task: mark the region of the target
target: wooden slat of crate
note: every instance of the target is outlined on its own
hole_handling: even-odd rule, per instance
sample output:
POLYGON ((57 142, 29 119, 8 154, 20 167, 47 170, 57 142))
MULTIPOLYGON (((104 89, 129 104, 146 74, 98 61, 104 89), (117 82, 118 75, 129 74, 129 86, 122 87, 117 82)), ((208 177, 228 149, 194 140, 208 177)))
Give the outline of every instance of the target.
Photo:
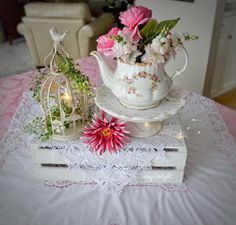
POLYGON ((187 157, 187 153, 171 152, 167 152, 166 155, 165 159, 153 159, 151 163, 152 166, 165 167, 174 167, 178 170, 183 170, 185 166, 187 157))
MULTIPOLYGON (((38 179, 57 180, 67 180, 77 182, 92 182, 88 177, 85 170, 81 169, 79 169, 75 170, 62 167, 43 167, 37 164, 35 167, 36 175, 38 179)), ((141 184, 148 184, 153 183, 151 184, 170 183, 182 183, 184 172, 183 170, 169 169, 153 169, 155 170, 144 171, 140 172, 138 176, 138 183, 141 184)))
MULTIPOLYGON (((69 160, 58 152, 53 150, 47 149, 41 149, 36 146, 38 145, 33 145, 32 147, 33 157, 35 161, 39 164, 70 164, 69 160)), ((152 162, 152 166, 167 167, 174 167, 179 170, 183 170, 185 166, 187 156, 187 152, 182 150, 181 152, 177 151, 168 151, 167 150, 165 159, 153 159, 152 162)), ((126 165, 129 166, 136 166, 134 165, 126 165)))
POLYGON ((62 167, 49 167, 45 166, 45 167, 38 164, 36 164, 34 170, 35 168, 35 173, 37 178, 39 179, 52 180, 65 180, 79 182, 91 182, 88 178, 85 171, 81 169, 78 169, 74 170, 62 167))

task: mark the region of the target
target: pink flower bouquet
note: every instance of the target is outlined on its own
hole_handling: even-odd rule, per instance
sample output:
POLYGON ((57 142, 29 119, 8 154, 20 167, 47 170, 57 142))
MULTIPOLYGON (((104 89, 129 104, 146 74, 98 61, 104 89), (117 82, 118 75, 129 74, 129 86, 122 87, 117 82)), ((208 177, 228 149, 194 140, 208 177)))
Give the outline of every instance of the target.
POLYGON ((140 6, 129 7, 127 11, 121 13, 119 18, 122 25, 124 25, 123 29, 116 28, 112 28, 107 34, 102 36, 97 39, 98 44, 97 46, 97 50, 107 56, 112 56, 120 59, 124 62, 133 64, 137 62, 154 64, 164 63, 172 57, 175 57, 177 51, 182 50, 184 41, 193 40, 197 39, 198 37, 193 35, 172 33, 171 30, 178 22, 179 18, 175 19, 158 22, 158 21, 152 18, 152 11, 146 7, 140 6))

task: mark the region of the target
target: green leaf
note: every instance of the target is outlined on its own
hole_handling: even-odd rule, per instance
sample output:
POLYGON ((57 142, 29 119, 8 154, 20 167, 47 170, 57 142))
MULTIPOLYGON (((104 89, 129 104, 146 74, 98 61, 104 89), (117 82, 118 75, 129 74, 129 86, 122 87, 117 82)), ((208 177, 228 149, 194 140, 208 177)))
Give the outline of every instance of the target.
POLYGON ((153 20, 155 19, 151 20, 140 30, 140 32, 141 36, 146 39, 150 38, 151 37, 156 35, 156 30, 158 26, 158 24, 157 20, 153 20))
POLYGON ((176 25, 180 18, 175 19, 162 21, 158 24, 157 20, 150 20, 140 31, 140 33, 144 40, 145 39, 149 39, 149 40, 154 38, 162 32, 165 32, 165 34, 167 33, 176 25))
POLYGON ((156 32, 156 35, 160 34, 164 29, 165 34, 169 32, 177 23, 180 19, 181 18, 179 18, 175 19, 162 21, 158 24, 158 27, 155 32, 156 32))

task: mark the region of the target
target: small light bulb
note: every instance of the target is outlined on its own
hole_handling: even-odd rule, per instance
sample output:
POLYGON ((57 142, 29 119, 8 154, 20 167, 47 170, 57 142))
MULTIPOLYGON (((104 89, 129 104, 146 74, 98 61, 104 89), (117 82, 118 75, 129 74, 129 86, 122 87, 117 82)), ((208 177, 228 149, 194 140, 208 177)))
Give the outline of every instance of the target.
POLYGON ((149 127, 149 123, 147 122, 145 122, 144 125, 145 128, 148 128, 149 127))
POLYGON ((64 95, 65 100, 66 99, 70 98, 69 94, 68 93, 67 91, 64 95))
POLYGON ((185 138, 184 137, 182 133, 181 131, 180 133, 176 134, 176 136, 177 140, 181 141, 185 138))

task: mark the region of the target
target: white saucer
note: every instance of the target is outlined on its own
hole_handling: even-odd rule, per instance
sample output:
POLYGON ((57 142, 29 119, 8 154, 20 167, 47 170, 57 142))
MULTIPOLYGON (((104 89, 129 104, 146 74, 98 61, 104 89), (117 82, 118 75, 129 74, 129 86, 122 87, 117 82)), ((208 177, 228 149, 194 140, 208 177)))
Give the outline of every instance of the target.
POLYGON ((96 105, 101 109, 112 116, 125 121, 134 122, 148 122, 161 121, 177 113, 180 109, 184 107, 186 103, 186 98, 185 91, 182 89, 173 87, 172 89, 166 98, 162 100, 158 106, 153 108, 142 110, 128 108, 121 104, 117 98, 113 94, 110 89, 105 86, 106 85, 101 85, 97 90, 95 100, 96 105))

